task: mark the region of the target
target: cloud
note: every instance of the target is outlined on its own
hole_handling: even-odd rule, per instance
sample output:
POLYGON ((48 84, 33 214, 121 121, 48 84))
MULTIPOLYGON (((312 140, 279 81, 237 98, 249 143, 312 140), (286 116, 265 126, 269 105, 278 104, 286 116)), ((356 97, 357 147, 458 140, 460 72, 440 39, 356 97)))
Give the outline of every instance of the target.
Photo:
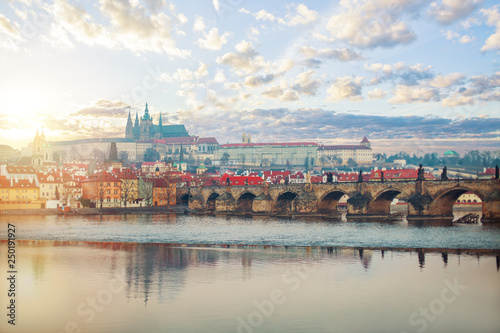
POLYGON ((130 109, 129 105, 120 101, 99 100, 89 107, 84 108, 72 114, 71 117, 78 116, 88 116, 98 118, 98 117, 115 118, 126 118, 130 109))
MULTIPOLYGON (((260 21, 264 21, 277 22, 282 25, 291 26, 308 25, 313 23, 318 20, 318 14, 315 10, 310 10, 306 5, 302 4, 297 5, 293 4, 289 6, 289 12, 286 14, 285 18, 281 18, 274 15, 263 9, 259 11, 252 14, 256 20, 260 21)), ((240 12, 245 13, 251 13, 248 11, 241 8, 240 12)))
POLYGON ((270 13, 263 9, 253 14, 254 16, 257 20, 268 21, 275 21, 276 19, 276 17, 270 13))
POLYGON ((465 44, 469 43, 475 40, 476 39, 474 36, 464 35, 463 36, 456 32, 454 32, 450 30, 449 30, 445 32, 444 35, 447 38, 445 39, 451 40, 455 39, 459 41, 460 43, 465 44))
POLYGON ((350 48, 328 49, 317 49, 313 47, 307 46, 302 46, 299 50, 301 54, 310 59, 315 58, 331 59, 335 59, 342 62, 346 62, 350 61, 363 59, 365 57, 361 53, 354 51, 350 48))
POLYGON ((447 107, 451 107, 467 105, 472 105, 474 104, 474 100, 472 96, 464 96, 460 94, 454 94, 453 96, 447 97, 442 100, 442 106, 447 107))
POLYGON ((316 93, 321 83, 317 80, 311 79, 315 75, 315 71, 311 70, 310 71, 304 72, 298 75, 295 80, 292 89, 302 94, 314 96, 316 93))
POLYGON ((445 24, 449 24, 465 17, 475 10, 484 0, 442 0, 431 3, 431 7, 429 10, 429 14, 433 17, 440 23, 445 24))
MULTIPOLYGON (((421 144, 421 140, 449 140, 466 139, 473 140, 477 146, 479 140, 485 140, 498 137, 498 128, 500 128, 500 118, 468 118, 457 120, 435 117, 411 116, 382 116, 342 113, 319 108, 305 109, 297 109, 280 108, 276 109, 257 109, 241 111, 200 112, 184 111, 178 113, 179 121, 186 124, 187 128, 199 135, 213 135, 231 140, 239 140, 238 136, 228 137, 228 133, 240 133, 244 130, 251 133, 256 142, 281 142, 325 140, 326 138, 358 142, 366 134, 370 139, 405 140, 413 140, 413 146, 421 144)), ((495 147, 500 148, 500 144, 496 141, 495 147)))
POLYGON ((465 78, 465 75, 461 73, 451 73, 447 75, 444 75, 446 76, 440 75, 436 76, 433 80, 430 81, 430 86, 437 88, 446 88, 451 86, 457 84, 465 78))
POLYGON ((327 90, 328 94, 327 101, 335 102, 340 100, 347 99, 354 101, 358 101, 363 99, 361 94, 363 77, 347 77, 340 77, 336 78, 334 83, 327 90))
POLYGON ((286 18, 285 24, 289 26, 306 25, 310 24, 317 21, 318 17, 318 13, 316 11, 308 9, 307 5, 301 4, 296 5, 291 5, 296 11, 288 14, 286 18))
POLYGON ((212 50, 220 50, 224 44, 226 44, 230 35, 230 33, 226 32, 224 34, 220 35, 218 29, 216 28, 212 28, 209 33, 205 33, 205 37, 198 40, 198 43, 200 47, 205 49, 212 50))
POLYGON ((395 104, 418 103, 434 101, 439 101, 440 97, 438 91, 435 89, 427 88, 423 88, 416 86, 398 85, 393 91, 393 97, 387 101, 390 103, 395 104))
POLYGON ((375 88, 374 90, 368 92, 368 95, 369 99, 382 99, 386 97, 387 92, 384 91, 379 88, 375 88))
POLYGON ((270 98, 277 99, 283 101, 295 101, 299 99, 299 97, 298 93, 292 90, 288 89, 287 85, 285 84, 280 84, 279 86, 275 86, 268 89, 263 92, 262 93, 263 96, 270 98))
MULTIPOLYGON (((74 5, 65 0, 56 0, 53 5, 47 7, 53 19, 51 36, 71 36, 80 42, 90 45, 99 45, 114 49, 127 49, 137 53, 144 53, 148 52, 163 53, 178 57, 186 57, 190 55, 190 51, 177 48, 176 43, 172 36, 172 19, 162 12, 149 13, 145 7, 138 3, 126 1, 110 0, 101 0, 99 9, 103 17, 109 20, 108 25, 100 24, 88 13, 82 5, 74 5), (61 34, 61 30, 65 31, 69 35, 61 34)), ((162 1, 149 1, 148 4, 161 5, 162 1)))
POLYGON ((495 26, 496 30, 494 34, 490 35, 485 42, 481 49, 482 52, 493 50, 500 50, 500 14, 498 10, 500 5, 497 5, 493 7, 488 9, 482 9, 481 12, 487 19, 486 24, 490 26, 495 26))
POLYGON ((231 67, 235 70, 246 74, 250 74, 255 72, 261 69, 267 65, 264 60, 263 57, 258 54, 254 48, 251 42, 247 41, 242 41, 235 46, 236 52, 225 53, 222 57, 217 58, 217 63, 227 65, 231 67))
POLYGON ((193 31, 204 31, 206 28, 206 26, 204 22, 203 17, 199 16, 197 16, 193 25, 193 31))
POLYGON ((19 37, 20 35, 19 31, 13 26, 9 19, 0 13, 0 33, 3 33, 8 35, 12 37, 19 37))
POLYGON ((417 64, 409 66, 406 65, 402 62, 391 64, 374 63, 369 65, 366 63, 364 68, 377 74, 377 76, 371 80, 373 85, 388 80, 405 85, 416 85, 422 80, 432 79, 435 75, 432 70, 432 66, 426 66, 422 64, 417 64))
POLYGON ((400 21, 400 17, 405 10, 413 9, 421 5, 421 2, 409 0, 400 0, 395 3, 389 3, 383 0, 361 0, 356 2, 344 1, 340 2, 341 8, 341 12, 330 17, 327 24, 327 28, 333 38, 345 41, 354 46, 361 48, 392 47, 402 44, 408 44, 416 39, 416 35, 405 22, 400 21))

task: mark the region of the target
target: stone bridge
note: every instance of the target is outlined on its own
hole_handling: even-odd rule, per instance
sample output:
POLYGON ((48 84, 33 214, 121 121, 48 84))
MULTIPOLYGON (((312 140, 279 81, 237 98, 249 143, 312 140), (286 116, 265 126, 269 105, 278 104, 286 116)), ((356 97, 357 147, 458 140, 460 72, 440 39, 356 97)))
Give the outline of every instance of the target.
POLYGON ((453 216, 452 209, 453 205, 459 196, 468 191, 475 193, 483 202, 483 221, 500 222, 500 180, 454 180, 452 181, 409 181, 365 182, 358 183, 352 182, 320 184, 303 184, 240 186, 217 186, 177 188, 177 203, 189 204, 190 209, 221 212, 268 214, 321 214, 330 215, 336 212, 339 199, 346 193, 349 197, 347 204, 347 215, 361 215, 386 216, 390 214, 390 202, 397 197, 408 202, 408 216, 437 216, 448 217, 453 216))

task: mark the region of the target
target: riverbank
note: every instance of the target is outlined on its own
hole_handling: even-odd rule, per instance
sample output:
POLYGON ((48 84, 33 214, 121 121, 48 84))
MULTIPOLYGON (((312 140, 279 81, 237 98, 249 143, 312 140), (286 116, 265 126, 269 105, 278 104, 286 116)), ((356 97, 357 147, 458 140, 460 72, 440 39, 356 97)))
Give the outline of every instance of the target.
POLYGON ((0 216, 10 215, 102 215, 125 214, 136 214, 159 213, 167 213, 186 214, 193 211, 185 205, 175 205, 173 206, 163 206, 141 207, 133 207, 101 208, 85 208, 73 209, 67 213, 63 213, 55 209, 32 209, 10 210, 6 210, 0 211, 0 216))

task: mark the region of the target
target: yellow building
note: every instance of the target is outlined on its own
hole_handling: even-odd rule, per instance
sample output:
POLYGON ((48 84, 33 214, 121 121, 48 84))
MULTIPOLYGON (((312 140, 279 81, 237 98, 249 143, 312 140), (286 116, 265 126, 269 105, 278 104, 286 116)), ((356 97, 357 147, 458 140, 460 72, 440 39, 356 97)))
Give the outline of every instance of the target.
POLYGON ((45 208, 45 201, 40 199, 38 186, 33 182, 29 180, 10 179, 10 180, 4 177, 0 177, 0 210, 23 209, 40 209, 45 208))

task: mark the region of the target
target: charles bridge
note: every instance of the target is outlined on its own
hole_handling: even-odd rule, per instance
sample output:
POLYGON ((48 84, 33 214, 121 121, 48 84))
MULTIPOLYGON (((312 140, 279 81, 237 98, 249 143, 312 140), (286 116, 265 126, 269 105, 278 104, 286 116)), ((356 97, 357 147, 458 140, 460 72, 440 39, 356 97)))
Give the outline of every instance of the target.
POLYGON ((337 211, 337 204, 341 197, 346 194, 350 197, 347 202, 347 216, 390 216, 390 205, 394 198, 408 202, 408 217, 451 217, 454 203, 460 195, 469 191, 474 193, 483 201, 483 222, 500 222, 500 179, 490 180, 431 180, 368 182, 356 182, 313 184, 308 183, 296 184, 263 185, 221 186, 207 186, 177 188, 177 202, 187 204, 193 210, 246 214, 296 215, 294 214, 333 216, 337 211))

